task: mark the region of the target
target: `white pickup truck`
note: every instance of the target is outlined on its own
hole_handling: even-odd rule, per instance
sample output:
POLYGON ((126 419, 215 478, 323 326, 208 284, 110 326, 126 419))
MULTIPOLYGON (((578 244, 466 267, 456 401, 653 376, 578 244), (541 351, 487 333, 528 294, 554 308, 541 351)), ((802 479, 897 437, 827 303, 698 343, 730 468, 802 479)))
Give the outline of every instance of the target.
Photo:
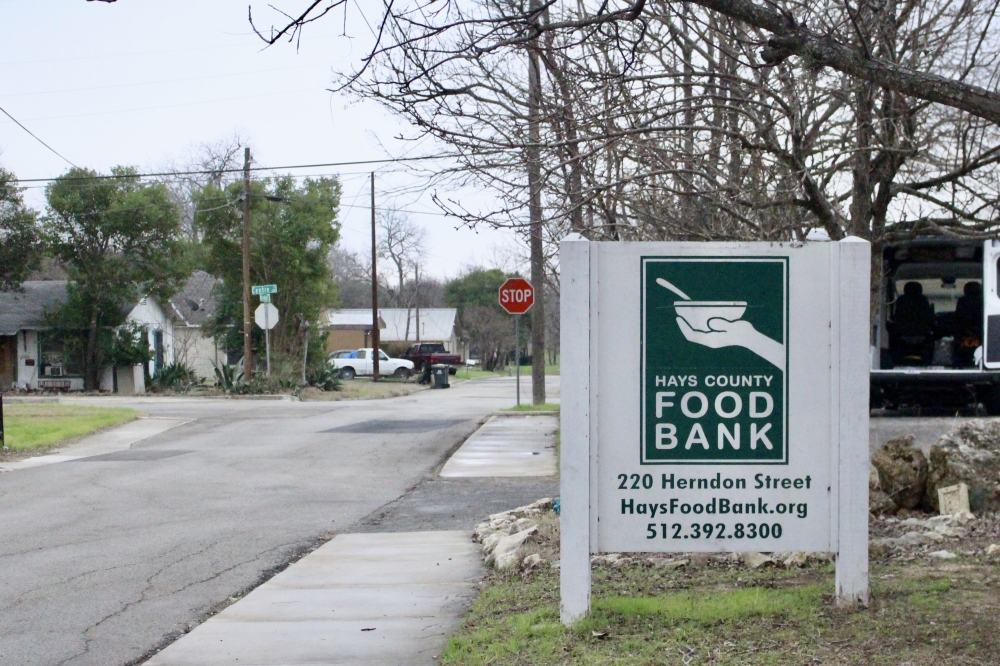
MULTIPOLYGON (((363 349, 339 351, 330 355, 327 362, 338 370, 339 376, 343 379, 352 379, 357 375, 373 375, 373 348, 364 348, 363 349)), ((405 359, 391 358, 383 351, 379 349, 379 374, 383 376, 392 376, 398 379, 406 379, 411 376, 414 366, 413 362, 405 359)))

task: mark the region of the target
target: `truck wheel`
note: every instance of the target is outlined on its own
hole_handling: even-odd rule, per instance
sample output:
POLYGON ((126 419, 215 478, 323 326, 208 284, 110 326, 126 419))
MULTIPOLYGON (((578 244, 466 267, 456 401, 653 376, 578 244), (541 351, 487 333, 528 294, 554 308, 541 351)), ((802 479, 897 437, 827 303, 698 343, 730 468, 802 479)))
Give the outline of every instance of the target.
POLYGON ((396 379, 403 380, 408 380, 411 374, 409 368, 401 367, 396 369, 393 375, 396 379))
POLYGON ((993 416, 1000 416, 1000 386, 992 386, 980 395, 984 407, 988 415, 993 416))
POLYGON ((339 376, 341 379, 348 380, 352 380, 355 378, 356 374, 354 369, 350 367, 345 367, 340 370, 339 376))

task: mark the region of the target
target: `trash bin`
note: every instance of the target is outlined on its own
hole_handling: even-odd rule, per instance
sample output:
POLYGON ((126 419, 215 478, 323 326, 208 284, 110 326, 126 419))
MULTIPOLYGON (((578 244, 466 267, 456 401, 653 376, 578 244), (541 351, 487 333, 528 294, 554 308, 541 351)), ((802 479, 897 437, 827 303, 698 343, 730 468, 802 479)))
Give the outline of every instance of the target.
POLYGON ((439 389, 444 388, 449 388, 450 386, 448 381, 449 367, 447 364, 434 364, 432 367, 432 374, 434 379, 433 388, 439 389))

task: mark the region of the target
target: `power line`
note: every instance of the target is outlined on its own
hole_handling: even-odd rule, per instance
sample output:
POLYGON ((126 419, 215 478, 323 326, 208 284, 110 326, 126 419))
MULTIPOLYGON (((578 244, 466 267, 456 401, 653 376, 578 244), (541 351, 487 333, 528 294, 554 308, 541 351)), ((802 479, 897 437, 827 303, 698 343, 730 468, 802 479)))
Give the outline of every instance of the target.
POLYGON ((80 168, 68 159, 46 143, 31 131, 4 109, 0 106, 0 111, 16 124, 50 151, 68 163, 75 168, 80 168))
MULTIPOLYGON (((450 154, 377 159, 297 165, 251 167, 250 171, 271 171, 296 169, 349 166, 356 166, 417 161, 426 161, 446 159, 458 156, 450 154)), ((123 178, 137 178, 194 175, 212 175, 224 173, 242 173, 243 168, 231 168, 229 169, 181 171, 173 171, 119 175, 105 175, 19 179, 19 183, 38 182, 51 182, 58 179, 67 180, 103 180, 123 178)))

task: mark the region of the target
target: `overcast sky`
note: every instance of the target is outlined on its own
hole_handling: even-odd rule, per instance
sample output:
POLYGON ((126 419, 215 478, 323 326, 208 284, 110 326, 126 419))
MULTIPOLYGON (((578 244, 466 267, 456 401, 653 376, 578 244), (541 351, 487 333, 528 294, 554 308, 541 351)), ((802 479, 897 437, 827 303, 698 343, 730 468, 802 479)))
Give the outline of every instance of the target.
MULTIPOLYGON (((393 137, 408 130, 379 106, 328 93, 335 70, 349 70, 364 53, 372 38, 361 12, 371 21, 377 20, 381 1, 351 0, 345 26, 342 12, 309 27, 298 46, 284 44, 265 49, 247 23, 248 3, 266 26, 279 19, 261 0, 120 0, 112 4, 79 0, 0 0, 0 106, 72 163, 104 172, 118 164, 156 170, 173 161, 181 163, 202 143, 218 141, 238 131, 249 138, 257 166, 286 166, 365 160, 435 152, 435 146, 396 141, 393 137)), ((368 170, 377 169, 378 205, 411 211, 411 217, 429 231, 428 258, 421 272, 450 278, 469 265, 494 263, 494 257, 513 248, 512 235, 507 231, 455 229, 456 222, 437 214, 428 193, 405 193, 412 181, 395 166, 290 169, 298 175, 339 173, 344 187, 341 214, 344 246, 355 251, 370 247, 368 170)), ((57 176, 70 166, 0 114, 0 164, 24 180, 57 176)), ((36 208, 44 207, 43 183, 26 183, 28 201, 36 208)), ((270 0, 290 12, 307 6, 306 0, 270 0)))

